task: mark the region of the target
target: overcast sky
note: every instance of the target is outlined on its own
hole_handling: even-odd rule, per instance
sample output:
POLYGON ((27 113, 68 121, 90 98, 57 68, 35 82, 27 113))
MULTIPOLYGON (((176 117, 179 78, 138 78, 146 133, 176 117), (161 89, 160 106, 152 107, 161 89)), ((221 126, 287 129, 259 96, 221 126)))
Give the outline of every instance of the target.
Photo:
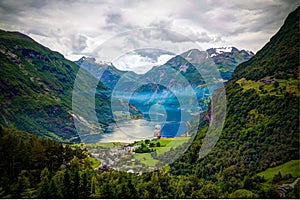
MULTIPOLYGON (((299 5, 299 0, 230 0, 226 1, 200 0, 185 0, 180 1, 170 0, 149 0, 145 1, 127 0, 118 1, 102 0, 81 0, 77 1, 67 0, 0 0, 0 28, 6 30, 19 31, 28 35, 37 41, 53 50, 58 51, 71 60, 78 60, 82 55, 97 56, 96 51, 102 43, 121 33, 129 33, 134 30, 146 28, 160 28, 173 31, 190 39, 204 49, 211 47, 234 46, 240 49, 247 49, 255 52, 260 49, 281 26, 289 13, 299 5)), ((165 31, 156 31, 150 43, 161 44, 162 48, 168 45, 180 45, 188 50, 190 44, 181 37, 174 37, 165 31)), ((140 33, 127 42, 136 43, 139 48, 149 37, 145 31, 142 38, 140 33)), ((123 42, 118 43, 116 39, 115 49, 121 46, 129 46, 123 42)))

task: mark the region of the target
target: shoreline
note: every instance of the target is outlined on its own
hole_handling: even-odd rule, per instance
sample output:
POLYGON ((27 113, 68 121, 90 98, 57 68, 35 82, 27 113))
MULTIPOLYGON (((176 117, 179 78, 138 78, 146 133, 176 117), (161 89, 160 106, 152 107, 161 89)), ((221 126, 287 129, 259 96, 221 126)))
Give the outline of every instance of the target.
POLYGON ((179 136, 175 137, 171 137, 167 138, 168 137, 163 137, 159 139, 154 138, 150 139, 147 138, 131 142, 114 141, 108 142, 100 142, 100 141, 93 143, 84 143, 84 142, 72 144, 75 146, 79 146, 81 145, 88 146, 96 145, 103 146, 110 146, 111 148, 116 147, 127 146, 135 143, 140 142, 147 140, 154 141, 160 140, 165 141, 175 141, 184 140, 188 141, 191 137, 192 136, 179 136))
POLYGON ((103 142, 99 141, 94 143, 87 143, 90 144, 110 144, 115 143, 127 145, 131 144, 135 142, 143 141, 148 140, 152 141, 159 140, 172 140, 170 141, 179 140, 187 140, 191 138, 191 136, 178 136, 176 137, 161 137, 160 139, 154 138, 150 138, 152 139, 147 138, 132 142, 127 142, 117 141, 107 142, 103 142))

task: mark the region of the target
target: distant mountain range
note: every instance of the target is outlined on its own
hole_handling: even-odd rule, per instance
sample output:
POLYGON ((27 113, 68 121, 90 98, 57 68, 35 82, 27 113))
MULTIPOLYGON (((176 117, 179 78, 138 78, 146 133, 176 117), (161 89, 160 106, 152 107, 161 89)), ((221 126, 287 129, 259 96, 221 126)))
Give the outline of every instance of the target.
MULTIPOLYGON (((178 71, 191 83, 193 87, 197 87, 199 84, 203 84, 203 81, 201 81, 200 74, 196 72, 198 67, 203 64, 212 60, 219 71, 224 83, 228 80, 236 66, 241 63, 250 59, 254 54, 253 52, 245 50, 239 50, 234 47, 222 47, 220 48, 211 48, 205 51, 201 51, 197 49, 192 49, 172 58, 163 65, 159 66, 153 66, 152 69, 144 74, 136 74, 131 71, 123 71, 119 70, 111 63, 97 63, 95 58, 89 57, 83 57, 75 63, 84 68, 92 74, 108 87, 112 89, 122 76, 124 83, 133 84, 137 81, 144 80, 149 80, 146 82, 156 83, 160 82, 158 77, 162 77, 166 78, 165 74, 167 73, 169 79, 172 74, 169 70, 174 70, 178 71)), ((151 83, 148 87, 157 87, 152 84, 151 83)), ((174 81, 176 78, 174 74, 174 81)))
POLYGON ((223 79, 228 80, 231 76, 232 72, 233 72, 237 65, 250 59, 255 54, 251 51, 247 50, 238 50, 237 48, 233 47, 223 47, 219 48, 211 48, 207 50, 208 53, 213 60, 217 66, 220 72, 223 79))
POLYGON ((135 72, 127 71, 123 71, 119 70, 111 63, 96 63, 96 59, 91 57, 82 57, 82 58, 75 62, 78 66, 82 67, 92 74, 94 76, 108 87, 108 88, 113 89, 115 85, 121 77, 122 77, 128 80, 128 84, 131 84, 135 82, 139 76, 140 75, 133 73, 135 72))

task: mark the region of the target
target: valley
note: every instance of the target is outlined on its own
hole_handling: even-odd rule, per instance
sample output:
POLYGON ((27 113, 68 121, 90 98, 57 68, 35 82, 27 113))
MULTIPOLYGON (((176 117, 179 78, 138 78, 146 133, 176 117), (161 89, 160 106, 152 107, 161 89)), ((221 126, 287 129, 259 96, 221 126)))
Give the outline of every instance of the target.
MULTIPOLYGON (((28 35, 20 32, 0 30, 0 198, 51 198, 55 199, 102 198, 106 199, 157 198, 171 199, 204 198, 289 198, 300 199, 299 103, 300 11, 299 5, 285 19, 281 26, 257 53, 232 46, 214 47, 201 50, 190 46, 176 55, 159 49, 143 48, 128 52, 119 57, 132 64, 133 58, 137 60, 135 68, 118 65, 112 61, 99 60, 95 57, 108 49, 95 48, 94 52, 88 51, 88 45, 96 42, 87 36, 73 34, 70 54, 76 55, 77 61, 71 61, 62 54, 42 45, 28 35), (164 55, 169 59, 162 64, 149 66, 149 63, 158 63, 164 55), (147 70, 141 68, 140 63, 147 63, 147 70), (123 69, 136 69, 143 74, 123 69)), ((188 43, 184 38, 172 34, 160 36, 155 28, 135 36, 111 44, 116 50, 126 45, 128 41, 138 45, 140 37, 146 37, 146 41, 159 38, 154 44, 188 43)), ((113 30, 113 24, 125 24, 132 29, 131 24, 126 24, 126 18, 113 12, 102 21, 108 24, 103 30, 113 30)), ((257 28, 249 27, 231 31, 239 30, 243 41, 249 39, 246 44, 253 42, 246 31, 250 29, 259 33, 267 27, 262 25, 257 28)), ((205 32, 200 32, 191 38, 207 36, 205 41, 221 42, 232 35, 212 38, 205 32)), ((62 28, 50 32, 60 38, 62 28)), ((70 40, 56 40, 53 44, 66 43, 70 40)), ((77 5, 70 2, 70 8, 77 5)), ((255 40, 261 38, 255 34, 255 40)), ((263 18, 255 18, 254 22, 263 18)))
POLYGON ((82 148, 80 149, 88 149, 92 156, 97 159, 100 160, 101 164, 97 166, 97 169, 101 167, 107 167, 132 173, 141 174, 147 171, 151 171, 159 169, 159 166, 164 166, 166 161, 160 161, 158 156, 170 151, 174 151, 178 147, 182 146, 192 138, 188 137, 178 137, 176 138, 170 138, 156 139, 148 140, 150 139, 136 141, 131 143, 110 142, 106 143, 76 144, 72 145, 82 148))
MULTIPOLYGON (((207 110, 211 96, 215 89, 226 83, 234 69, 238 64, 250 58, 254 55, 252 52, 231 47, 222 52, 222 48, 218 49, 209 49, 206 51, 200 51, 196 49, 190 50, 172 58, 163 65, 154 67, 144 74, 136 74, 130 71, 123 71, 119 70, 111 63, 96 62, 95 58, 84 57, 75 62, 88 71, 95 77, 104 83, 111 90, 112 110, 115 122, 106 128, 103 135, 97 142, 117 141, 111 133, 120 138, 119 142, 126 141, 126 136, 128 139, 132 136, 140 140, 152 137, 155 125, 162 126, 162 136, 167 138, 185 135, 191 135, 190 126, 195 126, 199 120, 199 113, 203 113, 207 110), (140 123, 130 122, 129 117, 127 120, 119 116, 129 116, 126 109, 121 109, 117 103, 119 99, 126 101, 137 107, 143 115, 143 131, 140 126, 140 123), (201 72, 205 70, 211 72, 213 68, 221 70, 221 74, 211 74, 205 77, 201 77, 201 72), (176 73, 177 70, 180 74, 176 73)), ((139 53, 148 52, 150 49, 140 49, 139 53)), ((151 52, 159 51, 158 50, 152 49, 151 52)))

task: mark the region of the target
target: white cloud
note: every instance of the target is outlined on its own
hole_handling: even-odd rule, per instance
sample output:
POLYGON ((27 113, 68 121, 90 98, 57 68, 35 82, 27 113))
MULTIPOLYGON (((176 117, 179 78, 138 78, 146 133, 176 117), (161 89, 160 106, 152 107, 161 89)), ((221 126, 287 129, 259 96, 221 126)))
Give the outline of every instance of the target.
POLYGON ((170 55, 167 54, 163 55, 162 55, 157 58, 157 65, 163 65, 164 64, 173 57, 174 57, 174 55, 170 55))
MULTIPOLYGON (((82 0, 76 1, 70 0, 54 1, 33 0, 29 1, 9 0, 1 0, 0 5, 0 29, 19 31, 29 35, 42 44, 54 50, 63 53, 68 59, 77 59, 82 55, 95 56, 97 52, 97 46, 117 34, 139 28, 151 27, 168 29, 180 33, 176 35, 160 31, 150 38, 154 46, 160 45, 164 47, 175 46, 180 43, 188 49, 190 45, 186 38, 196 41, 198 45, 204 48, 219 46, 234 46, 255 51, 259 50, 281 26, 287 15, 299 5, 298 1, 270 0, 240 1, 241 0, 219 1, 210 0, 166 1, 155 0, 147 1, 136 1, 130 0, 114 1, 104 0, 100 1, 94 0, 82 0), (180 34, 187 36, 181 38, 180 34)), ((121 44, 116 44, 116 48, 127 45, 130 41, 132 47, 149 44, 148 35, 143 35, 121 44)))
POLYGON ((132 52, 127 54, 126 54, 119 57, 117 59, 113 61, 114 66, 120 70, 133 71, 138 74, 143 74, 150 70, 153 66, 157 66, 165 64, 168 60, 175 56, 176 55, 162 54, 160 55, 155 58, 151 58, 147 56, 142 56, 139 54, 132 52))

